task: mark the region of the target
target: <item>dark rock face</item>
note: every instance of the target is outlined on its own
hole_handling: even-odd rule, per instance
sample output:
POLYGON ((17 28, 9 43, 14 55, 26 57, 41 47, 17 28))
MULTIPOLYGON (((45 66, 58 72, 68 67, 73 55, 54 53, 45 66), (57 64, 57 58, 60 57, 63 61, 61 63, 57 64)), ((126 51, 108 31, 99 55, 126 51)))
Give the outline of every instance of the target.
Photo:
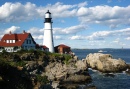
POLYGON ((31 80, 28 76, 28 74, 27 76, 24 72, 20 71, 15 67, 13 67, 7 64, 3 64, 5 65, 0 65, 0 76, 2 77, 2 81, 0 81, 0 89, 23 89, 21 88, 28 89, 32 89, 33 87, 32 81, 31 80))
POLYGON ((127 64, 127 70, 125 72, 130 75, 130 64, 127 64))

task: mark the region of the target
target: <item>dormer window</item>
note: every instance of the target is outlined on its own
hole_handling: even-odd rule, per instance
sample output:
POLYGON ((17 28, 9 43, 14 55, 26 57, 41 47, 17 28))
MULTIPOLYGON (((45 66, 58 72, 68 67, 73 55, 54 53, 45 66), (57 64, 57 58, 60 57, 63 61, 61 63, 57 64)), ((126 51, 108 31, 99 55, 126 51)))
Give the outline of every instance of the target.
POLYGON ((6 40, 6 43, 15 43, 15 40, 6 40))
POLYGON ((6 43, 9 43, 9 40, 6 40, 6 43))
POLYGON ((13 40, 13 43, 15 43, 15 40, 13 40))
POLYGON ((13 43, 11 39, 10 42, 11 43, 13 43))

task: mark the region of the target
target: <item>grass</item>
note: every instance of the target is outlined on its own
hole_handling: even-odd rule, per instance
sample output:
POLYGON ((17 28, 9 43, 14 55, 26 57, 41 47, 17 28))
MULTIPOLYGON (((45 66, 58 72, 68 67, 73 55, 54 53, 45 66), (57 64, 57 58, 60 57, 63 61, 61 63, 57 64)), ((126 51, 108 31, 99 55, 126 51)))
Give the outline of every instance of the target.
MULTIPOLYGON (((46 55, 47 56, 49 56, 46 58, 51 59, 55 59, 59 60, 57 59, 63 60, 67 65, 68 62, 71 58, 72 57, 68 54, 53 53, 48 52, 44 52, 40 50, 36 50, 30 49, 32 50, 27 50, 21 49, 21 50, 15 53, 9 53, 4 51, 4 52, 0 54, 0 58, 4 60, 10 60, 13 56, 13 55, 17 54, 16 55, 20 56, 26 53, 31 53, 35 55, 36 56, 38 56, 34 59, 39 60, 37 59, 41 60, 39 59, 46 55)), ((11 65, 15 65, 18 66, 16 65, 20 66, 18 65, 23 66, 25 63, 22 61, 18 62, 14 63, 16 62, 13 63, 12 61, 11 65)))
POLYGON ((43 84, 45 84, 49 83, 47 76, 36 75, 37 81, 43 84))
MULTIPOLYGON (((59 60, 59 59, 63 61, 64 61, 65 64, 68 64, 68 62, 71 58, 72 57, 68 54, 53 53, 48 52, 44 52, 40 50, 36 50, 32 49, 28 50, 21 49, 21 50, 15 53, 10 53, 3 51, 4 52, 0 54, 0 59, 7 60, 7 61, 10 60, 11 56, 16 54, 17 55, 19 56, 26 53, 31 53, 37 56, 35 59, 38 60, 42 60, 42 57, 46 55, 48 60, 50 59, 51 60, 55 59, 59 60)), ((16 62, 11 61, 10 64, 10 65, 15 66, 24 66, 26 63, 24 61, 20 61, 16 62)))
POLYGON ((9 62, 10 65, 15 67, 19 66, 23 66, 22 67, 26 65, 27 64, 23 61, 18 61, 20 62, 9 62))

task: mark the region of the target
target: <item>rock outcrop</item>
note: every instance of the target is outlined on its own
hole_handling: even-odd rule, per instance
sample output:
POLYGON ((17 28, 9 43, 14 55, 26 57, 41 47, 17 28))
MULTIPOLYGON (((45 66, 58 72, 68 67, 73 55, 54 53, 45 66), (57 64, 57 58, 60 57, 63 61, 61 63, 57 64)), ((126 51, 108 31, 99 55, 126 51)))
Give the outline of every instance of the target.
POLYGON ((96 53, 92 54, 87 55, 86 59, 84 60, 87 60, 87 63, 90 68, 96 69, 102 72, 107 72, 105 73, 114 72, 120 72, 124 70, 126 70, 127 66, 127 65, 124 60, 120 59, 114 59, 113 60, 112 55, 108 54, 96 53))
POLYGON ((51 81, 53 81, 52 86, 54 87, 52 88, 59 87, 61 89, 63 88, 68 89, 72 89, 70 88, 77 89, 77 86, 78 88, 80 84, 83 84, 90 83, 92 80, 88 72, 87 71, 87 66, 83 61, 79 60, 72 59, 71 62, 69 60, 69 64, 65 64, 61 62, 49 62, 49 63, 45 68, 45 72, 42 74, 48 76, 48 79, 51 81), (53 83, 56 82, 58 83, 53 83))
MULTIPOLYGON (((32 88, 26 88, 29 89, 81 89, 79 88, 83 85, 85 87, 92 87, 90 86, 89 86, 92 81, 91 77, 88 72, 88 66, 86 60, 83 61, 78 59, 78 57, 74 55, 72 57, 68 54, 62 54, 64 55, 53 53, 49 53, 41 52, 36 50, 34 51, 28 52, 10 53, 8 53, 0 55, 0 57, 4 59, 8 62, 9 62, 9 65, 11 65, 19 71, 20 71, 24 73, 20 78, 23 77, 23 80, 26 76, 28 80, 29 78, 29 83, 31 83, 29 87, 34 87, 32 88)), ((4 73, 0 71, 0 78, 6 78, 3 76, 1 76, 1 73, 4 73)), ((14 76, 10 78, 12 79, 11 83, 13 80, 13 78, 18 78, 14 76)), ((16 83, 17 85, 17 80, 14 84, 16 83)), ((24 82, 25 84, 26 86, 26 82, 24 82)), ((19 86, 22 87, 22 86, 23 85, 19 86)), ((2 69, 1 66, 0 68, 2 69)), ((13 75, 13 70, 12 73, 13 75)), ((92 88, 94 87, 93 85, 92 88)), ((85 88, 88 89, 90 88, 85 88)), ((19 73, 21 72, 17 72, 19 73)), ((4 89, 3 87, 2 89, 4 89)), ((8 67, 7 68, 8 70, 8 67)), ((4 72, 4 69, 3 70, 4 72)))

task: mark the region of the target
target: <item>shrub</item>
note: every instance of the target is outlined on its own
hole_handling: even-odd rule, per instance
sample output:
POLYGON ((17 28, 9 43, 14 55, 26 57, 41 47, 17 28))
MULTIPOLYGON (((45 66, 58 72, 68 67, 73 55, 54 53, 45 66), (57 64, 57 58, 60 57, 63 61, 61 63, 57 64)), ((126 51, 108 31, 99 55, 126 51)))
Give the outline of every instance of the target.
POLYGON ((36 75, 37 81, 43 84, 47 84, 49 81, 47 78, 47 76, 36 75))
POLYGON ((71 58, 71 56, 67 54, 64 54, 65 59, 64 62, 66 64, 68 64, 68 62, 71 58))
POLYGON ((2 53, 5 54, 8 52, 5 50, 3 50, 2 53))
POLYGON ((23 61, 20 61, 16 62, 9 62, 10 65, 15 67, 19 66, 23 66, 22 67, 26 65, 27 64, 23 61))
POLYGON ((29 51, 27 50, 26 50, 22 48, 21 47, 21 51, 20 49, 17 53, 24 53, 29 51))
POLYGON ((27 64, 23 61, 18 61, 20 62, 15 62, 16 64, 16 66, 25 66, 27 64))
POLYGON ((28 52, 30 53, 32 53, 36 50, 32 49, 29 49, 28 52))

